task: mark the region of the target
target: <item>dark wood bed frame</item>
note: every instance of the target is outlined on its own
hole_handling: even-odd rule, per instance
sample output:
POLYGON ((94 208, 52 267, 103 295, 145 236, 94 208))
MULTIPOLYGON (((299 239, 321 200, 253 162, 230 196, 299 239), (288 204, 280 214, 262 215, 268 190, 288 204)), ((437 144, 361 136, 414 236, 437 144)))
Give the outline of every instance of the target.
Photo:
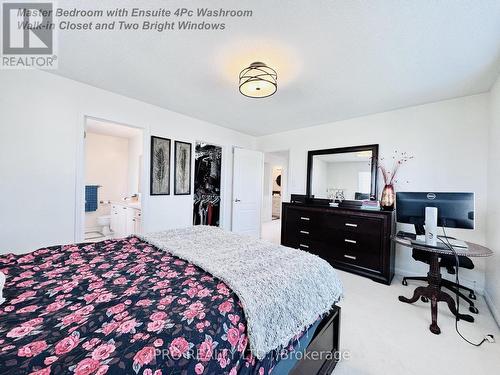
POLYGON ((330 375, 339 361, 339 357, 340 316, 341 308, 335 305, 331 312, 326 316, 322 320, 314 332, 313 338, 304 353, 311 353, 309 357, 306 355, 301 359, 298 362, 289 373, 291 375, 302 375, 307 374, 330 375), (312 353, 321 353, 320 359, 317 359, 318 354, 316 354, 316 360, 312 353))

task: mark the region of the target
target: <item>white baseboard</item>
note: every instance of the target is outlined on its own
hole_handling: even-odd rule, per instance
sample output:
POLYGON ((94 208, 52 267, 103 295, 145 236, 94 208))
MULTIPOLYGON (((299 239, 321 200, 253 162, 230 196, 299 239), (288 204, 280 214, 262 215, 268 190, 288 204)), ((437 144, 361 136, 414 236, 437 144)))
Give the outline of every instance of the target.
MULTIPOLYGON (((484 295, 485 290, 484 289, 481 285, 477 285, 475 281, 467 279, 461 276, 460 277, 460 284, 470 288, 474 290, 475 292, 476 293, 480 295, 484 295)), ((426 276, 426 272, 419 273, 414 271, 407 270, 399 268, 395 268, 395 274, 401 276, 413 277, 418 276, 426 276)), ((454 279, 448 278, 446 279, 449 279, 447 280, 454 281, 454 279)))
POLYGON ((499 328, 500 328, 500 313, 496 306, 495 305, 490 295, 486 289, 484 291, 483 297, 484 296, 486 303, 492 314, 499 328))

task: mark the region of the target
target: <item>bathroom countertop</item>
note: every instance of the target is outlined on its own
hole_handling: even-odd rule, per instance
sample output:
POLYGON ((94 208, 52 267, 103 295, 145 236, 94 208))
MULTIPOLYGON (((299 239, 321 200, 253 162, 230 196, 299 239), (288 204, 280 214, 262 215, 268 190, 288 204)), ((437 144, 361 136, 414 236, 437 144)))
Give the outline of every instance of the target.
POLYGON ((117 202, 118 201, 112 201, 111 204, 116 205, 118 205, 132 208, 137 209, 141 209, 141 203, 139 202, 121 201, 117 202))

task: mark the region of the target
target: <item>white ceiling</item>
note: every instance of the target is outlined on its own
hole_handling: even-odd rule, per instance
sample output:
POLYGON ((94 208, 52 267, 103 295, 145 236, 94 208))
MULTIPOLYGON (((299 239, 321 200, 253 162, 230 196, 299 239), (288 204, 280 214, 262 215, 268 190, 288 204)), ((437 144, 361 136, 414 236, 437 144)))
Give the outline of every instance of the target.
MULTIPOLYGON (((264 135, 419 104, 488 91, 499 71, 500 59, 500 0, 494 0, 407 0, 322 0, 266 1, 262 0, 216 1, 141 1, 149 8, 205 7, 253 10, 253 18, 204 19, 210 22, 226 22, 226 31, 183 31, 63 32, 59 33, 59 69, 54 73, 150 103, 197 118, 253 135, 264 135), (278 91, 274 96, 262 99, 247 98, 238 93, 238 72, 253 61, 263 61, 278 71, 278 91)), ((137 1, 106 1, 86 0, 85 8, 139 6, 137 1)), ((59 3, 66 8, 81 7, 82 1, 67 0, 59 3)))

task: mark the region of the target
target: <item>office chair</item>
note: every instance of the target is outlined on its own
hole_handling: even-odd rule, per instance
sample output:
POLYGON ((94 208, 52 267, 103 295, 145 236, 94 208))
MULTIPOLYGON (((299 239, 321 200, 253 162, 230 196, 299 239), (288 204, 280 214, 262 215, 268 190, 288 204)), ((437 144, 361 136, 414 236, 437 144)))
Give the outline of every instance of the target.
MULTIPOLYGON (((464 286, 442 278, 441 282, 441 286, 446 288, 464 300, 469 304, 469 311, 476 314, 479 312, 472 300, 476 300, 476 296, 473 289, 464 286), (463 290, 470 292, 468 297, 460 291, 463 290)), ((440 262, 439 264, 441 268, 445 268, 449 274, 455 274, 456 261, 454 255, 440 255, 440 262)), ((413 249, 412 256, 415 260, 430 264, 430 255, 427 251, 413 249)), ((474 265, 471 259, 465 256, 459 256, 459 267, 469 269, 473 269, 474 265)), ((403 277, 402 285, 408 286, 407 280, 422 281, 427 281, 427 276, 423 276, 421 277, 403 277)), ((427 298, 423 297, 420 299, 424 302, 428 302, 427 298)))

